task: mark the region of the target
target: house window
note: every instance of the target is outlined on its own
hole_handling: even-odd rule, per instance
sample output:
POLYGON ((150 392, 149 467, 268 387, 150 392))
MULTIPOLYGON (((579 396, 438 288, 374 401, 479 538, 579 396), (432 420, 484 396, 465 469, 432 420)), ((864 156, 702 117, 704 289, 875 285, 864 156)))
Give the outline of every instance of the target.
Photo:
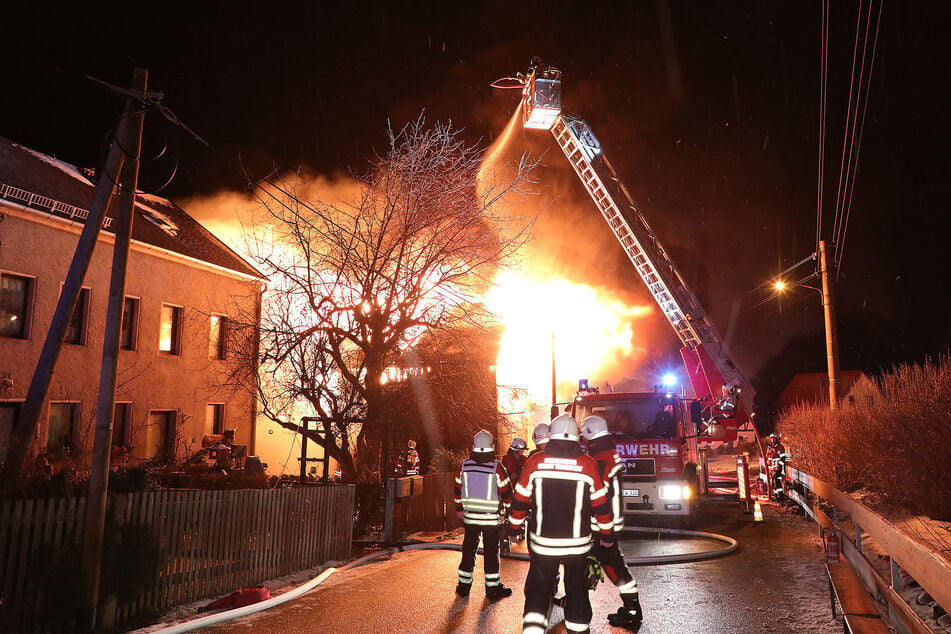
POLYGON ((90 292, 89 288, 84 287, 80 291, 76 304, 67 327, 65 341, 67 343, 78 345, 84 345, 86 342, 86 328, 88 313, 89 296, 90 292))
POLYGON ((849 395, 848 398, 849 405, 854 408, 856 404, 856 400, 854 395, 849 395))
POLYGON ((218 403, 206 405, 205 435, 215 434, 219 434, 223 433, 224 427, 224 404, 218 403))
POLYGON ((29 337, 30 306, 32 301, 33 279, 17 275, 2 273, 0 277, 0 336, 25 339, 29 337))
POLYGON ((10 441, 20 413, 21 402, 0 402, 0 462, 5 461, 9 451, 10 441))
POLYGON ((115 448, 128 448, 131 434, 130 433, 131 403, 127 402, 116 402, 114 408, 114 413, 112 433, 112 446, 115 448))
POLYGON ((137 333, 139 310, 139 299, 132 297, 124 297, 120 339, 120 348, 126 350, 135 350, 137 342, 137 333))
POLYGON ((171 456, 170 448, 174 439, 175 423, 177 416, 175 411, 153 411, 149 413, 144 452, 144 458, 158 462, 167 462, 171 456))
POLYGON ((159 350, 170 354, 177 355, 181 353, 181 331, 182 311, 181 307, 163 304, 161 308, 160 323, 160 335, 159 350))
POLYGON ((47 439, 47 451, 54 452, 70 451, 74 446, 74 436, 79 410, 79 403, 73 402, 52 402, 49 407, 49 421, 47 439))
POLYGON ((210 315, 210 322, 209 351, 209 358, 214 359, 226 359, 227 317, 219 315, 210 315))

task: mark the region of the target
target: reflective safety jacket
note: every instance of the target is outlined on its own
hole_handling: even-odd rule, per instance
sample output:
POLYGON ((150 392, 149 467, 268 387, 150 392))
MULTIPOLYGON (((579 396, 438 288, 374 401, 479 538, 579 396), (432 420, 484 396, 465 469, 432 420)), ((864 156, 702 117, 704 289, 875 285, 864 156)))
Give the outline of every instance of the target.
POLYGON ((500 524, 509 507, 511 499, 511 487, 506 473, 500 462, 494 459, 476 459, 475 454, 463 462, 455 481, 455 502, 457 510, 464 512, 463 520, 464 524, 492 526, 500 524))
POLYGON ((597 533, 611 539, 613 531, 613 517, 607 489, 594 459, 582 453, 578 443, 565 440, 550 440, 545 451, 529 456, 514 494, 510 516, 510 524, 516 528, 523 524, 530 509, 534 512, 535 524, 528 536, 532 552, 540 555, 557 557, 588 554, 592 543, 592 517, 595 518, 597 533))
POLYGON ((622 463, 616 449, 616 445, 612 436, 608 435, 593 440, 588 443, 587 452, 597 463, 598 471, 608 489, 608 497, 612 506, 613 522, 615 531, 620 531, 624 524, 624 516, 621 510, 621 487, 620 476, 622 469, 622 463))

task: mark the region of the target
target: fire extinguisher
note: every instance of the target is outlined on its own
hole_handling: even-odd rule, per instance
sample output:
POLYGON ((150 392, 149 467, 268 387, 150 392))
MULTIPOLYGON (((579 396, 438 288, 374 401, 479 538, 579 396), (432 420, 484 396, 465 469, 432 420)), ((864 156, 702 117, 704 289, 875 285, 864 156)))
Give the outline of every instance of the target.
POLYGON ((840 559, 840 544, 836 529, 824 528, 822 530, 822 534, 826 556, 826 563, 839 563, 840 559), (828 530, 828 536, 825 535, 828 530))

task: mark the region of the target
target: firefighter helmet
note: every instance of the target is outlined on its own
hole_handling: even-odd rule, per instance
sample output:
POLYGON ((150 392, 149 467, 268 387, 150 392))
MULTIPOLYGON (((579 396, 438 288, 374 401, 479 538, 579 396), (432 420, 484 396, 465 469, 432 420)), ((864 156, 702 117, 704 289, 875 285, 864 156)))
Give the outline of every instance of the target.
POLYGON ((607 423, 605 419, 599 416, 588 416, 584 421, 580 431, 581 435, 587 440, 590 441, 609 434, 607 423))
POLYGON ((577 422, 570 415, 562 414, 554 419, 549 426, 549 440, 568 440, 577 442, 579 439, 579 434, 577 422))
POLYGON ((549 438, 549 424, 541 423, 535 427, 533 433, 533 439, 536 445, 542 444, 547 442, 549 438))
POLYGON ((478 452, 494 452, 495 449, 494 440, 491 434, 485 430, 481 430, 474 435, 473 451, 478 452))
POLYGON ((515 437, 512 441, 510 447, 511 450, 522 451, 527 449, 527 444, 524 439, 519 437, 515 437))

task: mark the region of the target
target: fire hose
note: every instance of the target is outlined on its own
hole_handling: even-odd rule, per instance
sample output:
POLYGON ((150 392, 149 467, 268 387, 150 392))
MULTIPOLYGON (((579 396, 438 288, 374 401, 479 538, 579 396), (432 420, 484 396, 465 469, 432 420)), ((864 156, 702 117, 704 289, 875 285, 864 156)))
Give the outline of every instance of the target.
MULTIPOLYGON (((275 597, 253 604, 213 614, 157 630, 151 630, 155 634, 176 634, 193 631, 220 623, 267 610, 299 597, 314 589, 333 574, 353 569, 382 558, 391 556, 399 552, 417 550, 443 550, 462 551, 462 544, 448 543, 423 543, 403 546, 397 546, 365 555, 339 568, 330 567, 324 570, 315 578, 275 597)), ((737 541, 729 537, 713 533, 683 529, 661 528, 624 527, 621 532, 654 533, 662 533, 693 538, 700 538, 723 542, 726 546, 712 550, 698 552, 625 558, 625 564, 636 566, 659 565, 705 560, 724 556, 736 550, 739 546, 737 541)), ((529 562, 529 553, 509 553, 502 558, 529 562)))

